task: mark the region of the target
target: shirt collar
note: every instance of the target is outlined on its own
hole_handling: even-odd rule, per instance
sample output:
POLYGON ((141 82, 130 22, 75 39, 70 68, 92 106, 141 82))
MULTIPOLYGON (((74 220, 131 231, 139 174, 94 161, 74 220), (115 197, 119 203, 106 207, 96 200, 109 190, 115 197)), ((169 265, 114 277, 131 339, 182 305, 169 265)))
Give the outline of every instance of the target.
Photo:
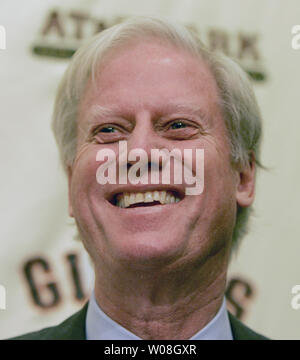
MULTIPOLYGON (((89 301, 86 319, 86 336, 87 340, 140 340, 142 339, 120 325, 103 312, 97 303, 93 292, 89 301)), ((221 306, 214 318, 203 328, 188 340, 233 340, 228 314, 226 308, 226 300, 224 298, 221 306)))

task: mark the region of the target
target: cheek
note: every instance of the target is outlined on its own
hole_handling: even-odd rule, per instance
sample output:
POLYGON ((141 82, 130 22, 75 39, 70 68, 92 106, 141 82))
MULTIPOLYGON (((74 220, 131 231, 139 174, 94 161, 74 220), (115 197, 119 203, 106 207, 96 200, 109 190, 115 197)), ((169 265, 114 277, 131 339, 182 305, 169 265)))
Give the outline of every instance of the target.
MULTIPOLYGON (((203 173, 204 177, 204 185, 202 197, 207 204, 207 208, 217 212, 228 209, 229 213, 234 212, 235 206, 236 175, 231 165, 229 148, 227 144, 210 142, 203 145, 204 153, 204 169, 203 173)), ((194 168, 196 168, 196 162, 194 162, 194 168)))
POLYGON ((227 144, 221 143, 216 142, 216 140, 212 138, 208 138, 196 143, 196 147, 193 143, 193 147, 182 149, 182 154, 184 150, 189 149, 188 152, 189 156, 183 158, 188 160, 187 165, 188 163, 190 168, 192 163, 192 171, 194 175, 203 175, 208 183, 218 180, 222 181, 225 178, 233 178, 233 173, 230 161, 230 152, 227 144))
POLYGON ((99 162, 96 161, 97 150, 89 144, 86 144, 81 147, 77 153, 72 169, 71 192, 71 198, 73 207, 76 213, 76 209, 85 203, 89 195, 89 192, 93 189, 97 189, 96 172, 99 165, 99 162))
MULTIPOLYGON (((100 162, 96 162, 97 146, 89 146, 84 146, 78 154, 74 163, 72 171, 72 175, 70 199, 75 220, 84 245, 90 254, 96 253, 95 251, 93 243, 86 239, 93 239, 99 237, 99 224, 95 220, 95 214, 92 206, 93 200, 100 201, 103 197, 103 187, 97 183, 96 176, 96 172, 100 162)), ((99 248, 102 246, 99 243, 99 248)))
POLYGON ((204 173, 205 173, 205 177, 204 188, 213 197, 215 196, 219 198, 219 201, 232 201, 235 196, 235 175, 232 168, 228 158, 224 158, 223 156, 210 158, 207 156, 204 173))
POLYGON ((215 248, 217 249, 225 245, 229 245, 232 237, 236 216, 237 206, 235 196, 235 175, 231 167, 228 157, 207 151, 204 171, 205 175, 204 180, 204 188, 203 192, 199 197, 197 203, 198 207, 202 209, 201 215, 199 215, 197 228, 199 232, 203 231, 211 237, 215 248))
POLYGON ((208 216, 214 219, 215 223, 213 227, 219 235, 218 237, 222 239, 226 233, 225 238, 231 238, 235 222, 236 214, 235 184, 235 175, 228 159, 228 157, 220 156, 218 158, 207 162, 205 187, 206 191, 206 196, 209 200, 209 207, 208 216))

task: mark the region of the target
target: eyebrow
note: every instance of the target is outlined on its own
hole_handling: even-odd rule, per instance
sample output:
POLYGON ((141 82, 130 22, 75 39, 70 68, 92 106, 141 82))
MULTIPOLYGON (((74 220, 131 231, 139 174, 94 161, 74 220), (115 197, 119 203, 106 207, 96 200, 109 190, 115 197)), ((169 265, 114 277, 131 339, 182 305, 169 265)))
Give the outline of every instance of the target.
MULTIPOLYGON (((191 104, 173 103, 169 103, 162 106, 154 111, 155 116, 159 116, 163 117, 167 114, 176 113, 190 113, 198 117, 202 120, 207 121, 209 118, 208 111, 205 111, 202 107, 191 104)), ((113 117, 118 117, 122 118, 124 116, 124 112, 120 110, 118 106, 112 106, 108 108, 98 104, 92 106, 89 111, 86 117, 87 119, 88 128, 92 127, 96 123, 101 119, 105 119, 113 117)))
POLYGON ((94 124, 96 120, 100 118, 104 118, 114 116, 116 116, 116 110, 114 107, 110 108, 107 108, 100 105, 93 105, 89 111, 87 115, 87 121, 88 125, 90 125, 94 124))
POLYGON ((198 116, 202 119, 207 119, 208 117, 208 111, 207 111, 200 106, 196 106, 193 104, 172 103, 171 103, 167 104, 162 107, 162 113, 166 113, 167 114, 176 112, 183 113, 187 112, 198 116))

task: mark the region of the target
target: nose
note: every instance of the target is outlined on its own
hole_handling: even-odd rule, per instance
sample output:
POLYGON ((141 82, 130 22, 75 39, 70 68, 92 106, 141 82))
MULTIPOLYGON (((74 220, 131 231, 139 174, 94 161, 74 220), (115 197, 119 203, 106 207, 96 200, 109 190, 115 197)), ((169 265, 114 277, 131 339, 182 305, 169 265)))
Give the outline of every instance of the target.
POLYGON ((151 116, 150 112, 142 112, 136 116, 136 123, 134 128, 132 132, 127 141, 127 152, 128 150, 127 169, 128 169, 138 161, 143 163, 143 167, 154 170, 162 170, 162 159, 160 158, 158 162, 153 162, 151 158, 151 150, 156 149, 162 149, 167 147, 167 143, 159 133, 155 130, 151 116))
POLYGON ((164 147, 166 145, 161 137, 155 130, 153 122, 151 118, 151 114, 145 111, 141 113, 136 116, 136 123, 134 128, 128 140, 128 151, 135 149, 143 149, 150 157, 151 149, 160 148, 164 147))

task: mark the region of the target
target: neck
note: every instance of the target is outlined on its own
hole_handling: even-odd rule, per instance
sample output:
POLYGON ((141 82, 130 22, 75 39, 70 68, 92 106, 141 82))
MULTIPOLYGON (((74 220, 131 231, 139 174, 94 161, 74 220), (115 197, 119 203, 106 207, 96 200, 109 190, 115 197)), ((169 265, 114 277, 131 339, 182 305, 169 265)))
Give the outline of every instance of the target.
POLYGON ((228 255, 217 253, 199 265, 195 264, 174 269, 171 265, 148 270, 134 269, 130 266, 123 266, 113 272, 110 267, 106 268, 101 265, 101 272, 96 265, 95 292, 96 301, 105 313, 117 322, 142 339, 154 339, 158 340, 162 339, 188 339, 200 330, 215 316, 221 305, 224 298, 228 255))

